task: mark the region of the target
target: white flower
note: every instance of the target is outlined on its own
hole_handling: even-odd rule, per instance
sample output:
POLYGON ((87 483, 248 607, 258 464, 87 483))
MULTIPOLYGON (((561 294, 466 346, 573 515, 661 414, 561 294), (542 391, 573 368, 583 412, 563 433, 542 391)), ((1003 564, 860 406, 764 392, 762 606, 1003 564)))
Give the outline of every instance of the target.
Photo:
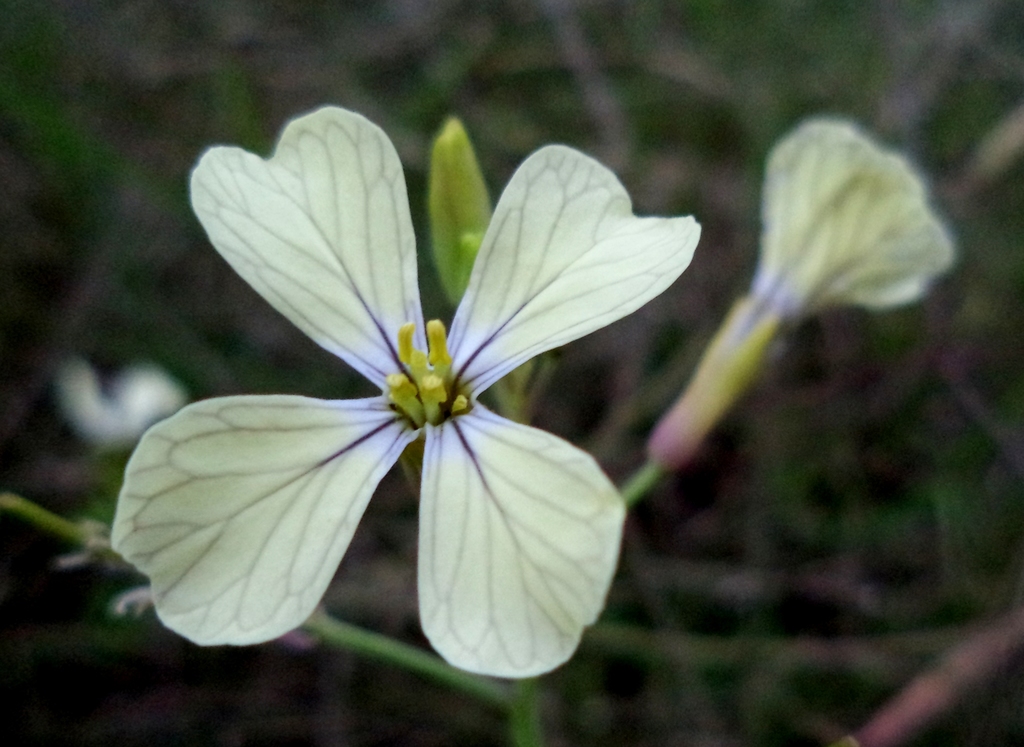
POLYGON ((688 265, 700 232, 693 218, 635 218, 627 194, 612 173, 593 160, 565 146, 548 146, 536 152, 518 168, 497 206, 448 337, 438 320, 424 326, 418 292, 414 237, 401 165, 387 135, 363 117, 339 108, 324 108, 290 122, 269 161, 233 147, 214 147, 203 156, 191 177, 192 204, 216 249, 265 298, 320 345, 349 363, 380 388, 383 394, 362 400, 324 401, 285 395, 227 397, 195 403, 148 431, 130 460, 113 527, 113 547, 150 576, 157 612, 165 624, 199 644, 255 643, 279 636, 303 622, 321 599, 376 485, 412 441, 424 437, 418 576, 421 621, 428 639, 449 662, 468 670, 511 678, 539 674, 565 662, 602 607, 616 563, 625 509, 615 489, 591 457, 558 437, 495 415, 476 400, 481 391, 530 358, 620 319, 667 288, 688 265))
POLYGON ((67 361, 60 367, 55 382, 57 397, 62 412, 76 433, 83 439, 102 447, 121 447, 133 445, 146 429, 155 422, 181 408, 189 399, 181 385, 162 369, 150 364, 134 364, 120 371, 105 391, 95 369, 83 359, 75 358, 67 361))
POLYGON ((751 295, 768 301, 773 310, 785 317, 811 313, 832 305, 853 304, 875 309, 908 303, 921 297, 934 277, 949 269, 954 259, 954 245, 947 231, 931 208, 924 182, 902 155, 882 148, 851 123, 829 119, 812 119, 799 126, 772 149, 768 159, 763 195, 761 253, 751 295))
POLYGON ((691 381, 671 409, 660 419, 648 441, 649 458, 667 469, 679 469, 693 457, 708 432, 757 378, 773 338, 785 322, 837 305, 854 304, 877 310, 914 301, 924 294, 932 280, 951 266, 956 255, 951 237, 930 206, 923 181, 901 155, 884 149, 850 123, 819 117, 803 123, 777 143, 769 154, 763 191, 761 255, 749 295, 738 300, 706 350, 691 381))

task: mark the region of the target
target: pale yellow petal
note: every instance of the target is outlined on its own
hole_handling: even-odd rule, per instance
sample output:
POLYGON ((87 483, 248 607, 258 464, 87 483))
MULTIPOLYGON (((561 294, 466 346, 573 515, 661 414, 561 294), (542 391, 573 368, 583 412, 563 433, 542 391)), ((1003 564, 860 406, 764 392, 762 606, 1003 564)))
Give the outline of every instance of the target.
POLYGON ((549 671, 572 656, 585 626, 593 622, 603 607, 617 561, 626 508, 616 490, 591 456, 549 433, 509 421, 478 406, 471 412, 427 430, 420 514, 419 589, 421 618, 425 634, 439 653, 456 666, 479 673, 507 677, 526 677, 549 671))
POLYGON ((248 644, 272 639, 303 623, 317 605, 333 575, 375 487, 414 435, 402 427, 380 398, 336 402, 293 396, 239 396, 199 401, 147 431, 129 462, 113 525, 112 546, 150 578, 157 613, 167 626, 198 644, 248 644))
POLYGON ((191 202, 214 247, 255 290, 321 346, 340 357, 383 388, 386 375, 400 369, 394 347, 399 327, 415 321, 421 347, 423 326, 418 292, 415 241, 401 164, 391 142, 380 128, 354 112, 327 106, 290 122, 282 133, 272 158, 266 160, 236 147, 213 147, 201 157, 191 177, 191 202))
POLYGON ((700 235, 700 227, 692 217, 662 218, 634 216, 628 194, 613 173, 593 159, 566 146, 547 146, 530 155, 515 173, 500 198, 478 254, 468 286, 453 321, 449 341, 457 378, 477 394, 502 376, 538 354, 571 341, 624 317, 664 291, 688 266, 700 235))
POLYGON ((754 295, 772 300, 778 311, 790 316, 840 304, 855 304, 878 309, 919 299, 935 276, 949 269, 955 257, 950 235, 930 204, 923 180, 903 156, 881 147, 851 123, 819 118, 803 124, 774 147, 768 159, 762 205, 763 228, 760 261, 753 288, 754 295))

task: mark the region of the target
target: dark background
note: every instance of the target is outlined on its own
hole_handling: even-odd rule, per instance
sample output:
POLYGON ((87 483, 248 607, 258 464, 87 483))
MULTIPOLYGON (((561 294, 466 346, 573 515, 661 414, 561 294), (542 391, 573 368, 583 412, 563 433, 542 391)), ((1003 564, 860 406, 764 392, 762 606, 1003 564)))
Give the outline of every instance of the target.
MULTIPOLYGON (((204 147, 231 142, 267 154, 286 119, 329 102, 359 111, 384 128, 402 156, 421 247, 426 247, 425 170, 431 139, 448 114, 459 115, 472 136, 494 199, 522 157, 547 142, 563 142, 593 154, 618 172, 640 214, 695 214, 705 230, 692 266, 669 291, 631 317, 565 348, 532 422, 590 449, 617 482, 642 462, 645 434, 682 385, 732 300, 748 286, 756 258, 762 167, 769 146, 807 115, 827 113, 853 118, 919 163, 960 246, 960 263, 921 304, 877 315, 849 308, 831 311, 791 329, 759 384, 715 432, 691 467, 663 484, 632 513, 607 611, 570 663, 542 681, 542 710, 551 745, 815 745, 851 730, 976 625, 1017 605, 1024 589, 1024 163, 1010 156, 993 166, 977 157, 999 125, 1024 120, 1024 7, 1012 0, 886 2, 542 0, 495 2, 0 1, 0 489, 13 490, 63 515, 110 520, 126 453, 97 450, 73 436, 56 407, 51 383, 61 361, 78 354, 111 372, 137 360, 158 363, 187 385, 192 396, 280 392, 334 398, 367 392, 358 376, 315 346, 245 285, 208 244, 188 205, 187 174, 204 147)), ((258 647, 201 649, 165 630, 151 617, 112 619, 109 600, 141 579, 95 566, 57 571, 53 559, 70 549, 7 517, 0 521, 0 734, 7 745, 385 745, 503 744, 505 725, 483 705, 374 661, 292 640, 258 647)), ((378 490, 325 603, 338 617, 420 644, 415 595, 416 496, 395 473, 378 490)), ((1012 658, 914 745, 1024 744, 1023 662, 1012 658)), ((449 318, 429 264, 420 275, 428 314, 449 318)))

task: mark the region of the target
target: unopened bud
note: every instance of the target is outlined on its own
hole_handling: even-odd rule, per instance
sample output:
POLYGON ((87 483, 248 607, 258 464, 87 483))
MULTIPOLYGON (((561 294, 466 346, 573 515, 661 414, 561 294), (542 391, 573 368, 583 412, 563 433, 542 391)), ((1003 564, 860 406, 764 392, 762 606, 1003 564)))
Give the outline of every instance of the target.
POLYGON ((431 158, 428 199, 434 262, 445 292, 452 304, 457 305, 467 287, 473 264, 491 217, 491 204, 481 171, 467 133, 458 118, 449 118, 435 141, 431 158))

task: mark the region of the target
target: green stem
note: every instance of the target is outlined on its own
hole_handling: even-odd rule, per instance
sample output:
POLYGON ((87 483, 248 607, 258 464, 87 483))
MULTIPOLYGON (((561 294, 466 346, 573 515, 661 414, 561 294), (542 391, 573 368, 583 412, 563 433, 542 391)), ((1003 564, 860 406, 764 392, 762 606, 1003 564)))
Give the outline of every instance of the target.
MULTIPOLYGON (((513 722, 513 732, 522 717, 516 715, 523 707, 523 695, 518 692, 514 704, 507 688, 496 682, 452 667, 438 657, 412 646, 332 618, 325 613, 320 612, 314 614, 303 627, 325 643, 401 667, 442 684, 469 694, 484 703, 510 714, 513 722)), ((2 492, 0 496, 0 513, 10 513, 41 531, 71 544, 88 546, 92 537, 85 527, 51 512, 20 496, 9 492, 2 492)), ((516 741, 515 745, 541 745, 539 738, 532 741, 516 741)), ((120 557, 108 548, 98 548, 98 552, 116 558, 120 557)))
POLYGON ((620 492, 627 507, 631 507, 641 500, 660 480, 664 476, 665 472, 661 466, 649 460, 626 480, 620 492))
POLYGON ((81 546, 92 559, 119 566, 127 565, 126 561, 110 547, 105 524, 88 520, 79 522, 71 521, 47 510, 27 499, 10 492, 2 492, 0 496, 0 514, 8 513, 24 521, 40 531, 50 535, 64 542, 81 546))
POLYGON ((511 707, 510 696, 506 688, 494 681, 456 669, 438 657, 415 647, 336 619, 322 612, 317 612, 303 625, 304 629, 317 637, 326 644, 347 650, 412 671, 426 678, 473 696, 481 702, 507 712, 511 707))
POLYGON ((510 718, 509 722, 512 747, 543 747, 543 735, 538 704, 538 678, 528 678, 517 681, 515 685, 515 696, 511 706, 510 718))
POLYGON ((0 493, 0 513, 10 513, 36 528, 46 533, 71 544, 85 544, 88 538, 83 528, 78 524, 53 513, 18 495, 8 492, 0 493))

